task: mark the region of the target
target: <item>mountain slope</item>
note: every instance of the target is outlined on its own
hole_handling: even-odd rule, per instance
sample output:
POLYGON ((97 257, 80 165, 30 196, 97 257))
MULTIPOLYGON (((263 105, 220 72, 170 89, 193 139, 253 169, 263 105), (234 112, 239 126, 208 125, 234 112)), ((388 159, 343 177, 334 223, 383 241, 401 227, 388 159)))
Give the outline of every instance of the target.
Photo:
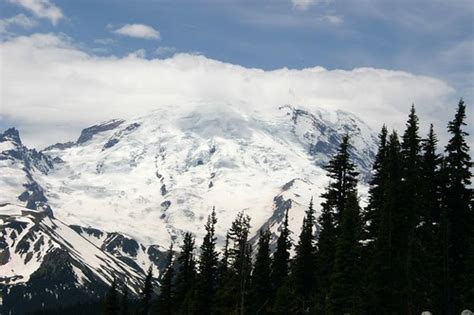
POLYGON ((29 301, 27 306, 23 305, 22 312, 40 307, 44 304, 51 306, 60 301, 64 304, 78 302, 83 298, 97 298, 103 295, 105 291, 115 278, 120 287, 127 286, 133 294, 138 294, 144 279, 144 274, 140 268, 134 268, 102 250, 76 232, 70 227, 59 220, 48 216, 44 210, 33 210, 14 205, 5 204, 0 207, 0 224, 2 232, 0 236, 0 288, 5 288, 4 307, 18 307, 26 297, 29 301))
POLYGON ((76 142, 47 148, 42 153, 50 158, 64 161, 46 176, 39 177, 38 183, 45 188, 48 201, 58 217, 68 223, 86 227, 91 226, 105 231, 125 233, 145 244, 158 244, 165 246, 182 235, 183 230, 196 233, 198 239, 202 238, 204 221, 212 206, 216 206, 218 217, 217 233, 221 238, 238 212, 244 210, 252 217, 254 232, 271 218, 275 210, 274 198, 283 192, 283 187, 298 178, 307 185, 300 185, 295 193, 306 198, 294 204, 291 216, 295 230, 299 228, 299 219, 311 196, 318 197, 327 182, 322 166, 326 163, 337 148, 343 133, 350 133, 354 146, 352 154, 363 175, 367 178, 375 147, 375 139, 370 129, 358 117, 342 111, 332 112, 318 111, 312 113, 286 105, 269 113, 251 113, 227 106, 201 105, 186 112, 171 109, 159 110, 131 120, 115 120, 85 129, 76 142))

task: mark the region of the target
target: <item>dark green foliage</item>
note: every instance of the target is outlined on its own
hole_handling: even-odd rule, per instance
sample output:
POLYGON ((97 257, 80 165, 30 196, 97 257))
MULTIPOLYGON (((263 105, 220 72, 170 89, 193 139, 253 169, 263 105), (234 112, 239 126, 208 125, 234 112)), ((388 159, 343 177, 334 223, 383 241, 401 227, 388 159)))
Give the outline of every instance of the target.
POLYGON ((420 250, 416 243, 415 232, 420 220, 421 196, 421 178, 420 173, 421 167, 421 140, 418 133, 419 128, 418 123, 418 118, 415 111, 415 107, 412 105, 401 145, 402 161, 402 188, 403 202, 401 207, 398 211, 402 215, 401 220, 405 221, 403 225, 400 225, 400 232, 397 236, 401 239, 401 244, 397 249, 400 260, 402 282, 400 288, 402 294, 403 306, 399 311, 408 314, 414 314, 416 309, 415 304, 414 297, 416 293, 413 281, 415 277, 415 253, 420 250))
POLYGON ((386 126, 384 124, 378 137, 379 141, 378 146, 378 150, 374 161, 368 197, 368 203, 363 213, 363 232, 362 239, 364 239, 366 246, 361 249, 361 264, 368 267, 362 278, 361 290, 363 290, 365 298, 363 302, 366 309, 373 309, 376 304, 376 298, 375 289, 376 285, 374 280, 378 267, 374 258, 376 254, 376 245, 378 244, 379 230, 382 223, 382 216, 384 205, 384 201, 386 190, 387 177, 388 133, 386 126))
POLYGON ((115 279, 114 279, 104 299, 103 306, 103 310, 102 314, 107 315, 115 315, 119 313, 119 296, 115 279))
POLYGON ((357 178, 358 174, 353 163, 350 158, 349 148, 350 150, 349 138, 346 134, 343 138, 337 153, 330 161, 326 167, 327 175, 331 180, 326 190, 322 195, 323 201, 321 205, 322 211, 318 221, 320 227, 320 231, 317 244, 317 251, 316 261, 318 286, 315 298, 315 309, 322 314, 327 309, 329 297, 330 285, 330 276, 334 267, 334 257, 335 253, 334 248, 337 239, 340 233, 340 224, 342 216, 344 212, 348 196, 356 192, 357 186, 357 178))
POLYGON ((230 238, 229 233, 227 233, 224 248, 222 252, 222 257, 218 265, 218 277, 215 304, 213 308, 215 313, 220 314, 225 314, 232 309, 232 303, 235 303, 235 295, 233 286, 229 286, 234 280, 234 275, 229 265, 229 254, 230 238))
POLYGON ((177 313, 188 314, 192 314, 194 310, 195 292, 194 290, 196 274, 196 266, 194 256, 195 241, 193 235, 187 231, 184 236, 183 243, 181 247, 181 252, 177 258, 178 268, 175 283, 175 299, 178 305, 176 305, 177 313))
POLYGON ((304 218, 301 231, 298 242, 295 248, 296 251, 292 266, 293 283, 296 297, 297 308, 302 312, 305 312, 309 306, 309 301, 314 289, 315 277, 314 269, 315 255, 315 240, 314 233, 315 219, 312 198, 304 218))
POLYGON ((279 313, 286 313, 289 309, 290 300, 289 283, 289 271, 290 255, 289 251, 291 248, 290 231, 288 225, 288 209, 285 213, 285 217, 281 228, 279 237, 278 237, 276 250, 273 257, 271 268, 271 281, 273 289, 273 311, 279 313))
POLYGON ((419 219, 415 232, 416 247, 414 272, 417 277, 414 277, 416 304, 419 310, 430 310, 435 313, 441 313, 441 302, 442 298, 440 289, 442 285, 441 281, 442 277, 442 242, 440 226, 441 220, 441 181, 440 177, 441 157, 436 152, 438 141, 431 124, 428 137, 422 141, 422 158, 420 170, 421 181, 420 186, 420 198, 419 219))
POLYGON ((147 276, 146 276, 143 289, 140 293, 141 297, 140 304, 140 311, 139 309, 140 314, 146 315, 149 314, 150 307, 153 291, 152 279, 153 280, 152 270, 151 265, 148 270, 147 276))
POLYGON ((445 180, 443 207, 444 215, 443 226, 445 266, 444 271, 444 277, 445 281, 443 285, 445 289, 444 311, 448 314, 458 313, 462 307, 462 291, 469 289, 463 287, 463 279, 466 267, 468 246, 468 241, 472 234, 474 221, 472 188, 470 188, 472 176, 470 169, 472 165, 471 159, 469 153, 469 148, 465 138, 469 135, 462 129, 465 125, 466 114, 465 113, 466 107, 462 99, 459 102, 457 111, 453 120, 448 123, 448 132, 452 135, 445 149, 446 155, 444 160, 443 175, 445 180))
POLYGON ((270 302, 271 294, 273 289, 270 281, 271 269, 270 249, 269 245, 270 239, 270 231, 261 229, 259 235, 258 248, 255 260, 254 268, 251 279, 251 305, 253 310, 260 314, 267 314, 270 310, 270 302))
POLYGON ((174 293, 173 282, 174 278, 173 259, 173 245, 171 245, 168 254, 167 261, 167 265, 162 278, 161 281, 160 293, 158 298, 157 305, 159 314, 169 315, 173 313, 174 301, 175 303, 174 297, 174 293))
POLYGON ((371 272, 369 276, 369 283, 371 296, 370 300, 371 302, 368 306, 371 312, 375 314, 390 314, 397 312, 395 307, 400 299, 400 283, 401 267, 397 257, 397 250, 400 240, 397 239, 397 235, 400 234, 400 228, 404 225, 404 220, 399 211, 402 197, 401 192, 401 157, 400 146, 397 133, 393 132, 390 136, 387 145, 387 155, 383 162, 386 173, 386 177, 383 183, 384 191, 381 207, 379 211, 379 225, 378 229, 375 233, 374 249, 371 260, 371 272))
POLYGON ((206 232, 201 248, 201 252, 199 262, 199 270, 196 295, 196 312, 199 314, 211 314, 211 307, 214 303, 218 276, 218 253, 216 249, 215 224, 217 223, 215 208, 210 215, 205 226, 206 232))
POLYGON ((361 227, 360 210, 356 193, 352 192, 347 198, 344 212, 342 218, 340 229, 340 235, 337 240, 334 267, 331 278, 331 286, 329 298, 329 314, 356 314, 360 313, 361 301, 361 268, 360 263, 361 247, 359 241, 361 237, 362 228, 361 227))
POLYGON ((364 221, 368 224, 365 228, 366 233, 365 238, 369 243, 369 247, 374 244, 380 224, 380 215, 383 204, 385 190, 385 186, 387 174, 386 166, 387 150, 387 141, 388 134, 386 126, 384 125, 379 135, 378 151, 374 160, 372 176, 370 183, 368 202, 368 204, 364 212, 364 221))
POLYGON ((248 307, 248 300, 250 288, 250 278, 252 265, 251 262, 251 254, 252 248, 248 241, 250 225, 250 217, 242 212, 240 212, 232 224, 227 236, 226 243, 220 269, 220 277, 218 293, 218 301, 216 307, 216 311, 221 314, 238 313, 244 313, 248 307))
POLYGON ((272 282, 276 288, 280 287, 284 281, 287 277, 289 272, 289 267, 290 255, 289 251, 291 248, 290 231, 288 225, 288 211, 286 211, 284 220, 279 237, 277 241, 277 246, 275 252, 273 256, 272 267, 272 282))
POLYGON ((325 168, 328 176, 331 180, 325 192, 321 196, 324 200, 322 205, 323 207, 328 207, 334 216, 336 228, 339 226, 346 202, 347 196, 355 190, 357 186, 357 177, 359 173, 355 170, 355 166, 350 157, 350 149, 349 136, 344 134, 342 141, 336 154, 329 162, 325 168))

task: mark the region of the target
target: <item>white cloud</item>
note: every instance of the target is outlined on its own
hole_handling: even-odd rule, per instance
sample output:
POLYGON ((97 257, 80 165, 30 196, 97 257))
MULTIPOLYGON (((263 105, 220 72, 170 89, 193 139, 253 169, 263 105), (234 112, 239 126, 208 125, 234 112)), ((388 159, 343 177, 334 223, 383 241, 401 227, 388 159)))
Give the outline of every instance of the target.
POLYGON ((18 26, 27 29, 29 29, 37 25, 37 23, 34 19, 23 14, 19 14, 10 18, 0 19, 0 34, 5 33, 7 33, 9 28, 12 26, 18 26))
POLYGON ((291 0, 293 7, 299 10, 305 11, 305 10, 309 9, 310 6, 316 5, 320 3, 325 2, 327 3, 333 1, 331 0, 291 0))
POLYGON ((7 121, 14 121, 20 129, 27 144, 41 146, 60 141, 75 139, 82 128, 100 121, 115 118, 128 118, 160 107, 171 106, 189 110, 186 104, 207 103, 220 105, 228 104, 256 113, 265 113, 282 105, 290 103, 310 110, 315 107, 330 109, 341 109, 351 111, 378 130, 384 121, 389 127, 404 128, 409 106, 414 102, 423 122, 434 122, 440 132, 444 130, 445 123, 454 112, 453 89, 441 80, 400 71, 366 68, 350 70, 328 70, 318 67, 296 70, 284 68, 270 71, 239 66, 189 54, 175 54, 172 58, 146 60, 138 54, 121 58, 114 56, 98 57, 79 50, 69 39, 50 34, 36 34, 26 37, 17 37, 1 43, 0 48, 2 62, 0 116, 7 121))
POLYGON ((336 25, 338 24, 342 24, 344 21, 343 17, 338 15, 334 15, 328 14, 329 15, 324 15, 319 18, 321 22, 327 22, 327 23, 336 25))
POLYGON ((175 47, 165 46, 160 46, 162 47, 158 47, 155 52, 157 56, 163 56, 172 54, 176 52, 176 48, 175 47))
POLYGON ((151 27, 143 24, 127 24, 122 27, 115 30, 114 29, 114 33, 122 35, 136 38, 151 39, 159 40, 161 37, 159 31, 158 31, 151 27))
POLYGON ((10 2, 21 6, 33 13, 36 16, 40 18, 45 18, 51 21, 52 25, 56 25, 58 21, 64 18, 64 16, 60 8, 55 5, 48 0, 9 0, 10 2))

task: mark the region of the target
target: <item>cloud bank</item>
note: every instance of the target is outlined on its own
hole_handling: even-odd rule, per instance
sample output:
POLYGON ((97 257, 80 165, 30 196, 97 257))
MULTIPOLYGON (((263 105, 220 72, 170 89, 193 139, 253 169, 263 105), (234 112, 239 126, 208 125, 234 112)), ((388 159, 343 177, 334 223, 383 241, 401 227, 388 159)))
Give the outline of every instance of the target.
POLYGON ((254 111, 266 111, 288 103, 308 109, 318 107, 351 111, 378 130, 383 122, 390 127, 403 128, 410 105, 415 102, 422 121, 436 123, 438 131, 444 130, 446 121, 452 117, 454 111, 453 90, 449 85, 439 79, 411 74, 406 72, 368 68, 349 70, 329 70, 319 67, 296 70, 284 68, 268 71, 234 65, 191 54, 177 54, 167 59, 145 59, 138 54, 131 54, 122 58, 114 56, 98 57, 81 50, 69 39, 53 34, 35 34, 30 36, 13 38, 0 44, 1 59, 3 63, 0 73, 1 101, 0 115, 3 120, 13 122, 19 127, 27 144, 41 147, 55 142, 75 139, 82 128, 103 120, 132 117, 163 106, 181 106, 186 110, 186 104, 201 102, 216 104, 231 104, 254 111))
POLYGON ((64 16, 61 9, 52 3, 48 0, 8 0, 12 3, 23 7, 28 10, 36 16, 40 18, 44 18, 49 20, 55 26, 60 20, 64 18, 64 16))
POLYGON ((122 27, 115 30, 114 29, 114 33, 121 35, 137 38, 148 39, 153 40, 159 40, 160 38, 160 32, 151 27, 143 24, 127 24, 122 27))

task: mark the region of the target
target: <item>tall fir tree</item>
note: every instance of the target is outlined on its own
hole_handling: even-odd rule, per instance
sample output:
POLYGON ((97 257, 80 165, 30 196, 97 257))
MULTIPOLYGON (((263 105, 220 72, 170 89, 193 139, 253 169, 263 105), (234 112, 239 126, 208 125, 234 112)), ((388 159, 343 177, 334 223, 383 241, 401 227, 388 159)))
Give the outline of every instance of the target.
POLYGON ((153 285, 152 281, 153 281, 152 267, 150 266, 147 273, 142 291, 140 293, 141 297, 140 302, 140 306, 139 313, 143 315, 148 315, 150 311, 152 297, 153 291, 153 285))
POLYGON ((199 264, 199 271, 196 289, 197 289, 196 296, 196 314, 210 314, 214 303, 217 285, 218 275, 218 254, 216 247, 215 226, 217 222, 215 207, 212 211, 208 218, 205 226, 206 234, 200 249, 201 249, 199 264))
POLYGON ((427 138, 422 140, 422 158, 420 172, 421 179, 420 188, 420 220, 415 230, 416 248, 416 257, 414 284, 416 303, 418 310, 430 310, 435 313, 441 313, 441 303, 442 299, 441 290, 442 285, 441 281, 442 277, 442 243, 440 227, 441 221, 441 180, 440 175, 441 161, 441 157, 437 152, 437 138, 434 131, 433 125, 431 124, 427 138))
POLYGON ((289 210, 285 211, 285 215, 283 223, 281 226, 280 234, 278 238, 275 252, 273 256, 271 276, 273 285, 276 289, 281 286, 281 285, 289 273, 289 268, 290 254, 289 252, 291 248, 290 232, 288 224, 288 216, 289 210))
POLYGON ((415 277, 414 273, 416 262, 415 257, 418 250, 416 236, 416 228, 420 222, 421 194, 420 190, 421 186, 421 178, 420 174, 421 166, 421 139, 419 135, 419 120, 414 105, 412 105, 401 144, 402 162, 402 186, 403 202, 402 206, 399 210, 401 213, 405 222, 400 228, 404 229, 399 235, 402 241, 398 254, 402 260, 403 271, 401 277, 404 282, 401 287, 402 289, 402 301, 403 307, 400 311, 408 315, 418 313, 416 310, 416 305, 418 301, 414 301, 414 297, 416 293, 413 281, 415 277))
POLYGON ((334 268, 331 277, 331 281, 329 311, 330 314, 359 314, 361 311, 362 300, 361 291, 361 247, 360 243, 362 230, 358 198, 356 192, 352 192, 347 196, 345 209, 341 219, 340 234, 336 243, 334 268))
POLYGON ((388 131, 384 124, 378 136, 378 150, 375 157, 372 169, 372 176, 369 183, 370 185, 368 193, 368 203, 362 215, 363 227, 363 233, 362 237, 366 245, 361 248, 362 264, 368 267, 363 274, 361 288, 363 292, 364 298, 363 302, 365 309, 369 309, 374 306, 376 302, 375 291, 375 285, 373 277, 376 268, 375 264, 374 257, 382 216, 382 211, 384 203, 385 190, 385 186, 387 178, 387 164, 388 138, 388 131))
POLYGON ((324 199, 321 204, 322 210, 321 214, 318 220, 320 229, 317 245, 318 252, 317 255, 318 290, 315 298, 316 302, 315 308, 317 312, 322 313, 326 311, 328 304, 330 285, 330 277, 334 264, 334 245, 340 233, 340 224, 348 196, 356 191, 358 173, 355 169, 355 166, 350 157, 350 150, 349 135, 344 135, 337 152, 325 168, 330 181, 326 191, 320 196, 324 199))
POLYGON ((246 302, 249 292, 249 287, 252 264, 251 259, 251 246, 248 241, 250 226, 250 217, 242 212, 241 211, 233 222, 229 232, 229 236, 234 245, 229 249, 229 254, 231 258, 231 264, 235 277, 235 284, 237 285, 236 296, 239 298, 236 304, 236 309, 238 313, 243 314, 245 313, 247 307, 246 302))
POLYGON ((383 206, 384 190, 386 178, 386 165, 388 132, 386 127, 384 124, 378 137, 379 140, 377 153, 375 157, 372 169, 372 174, 368 196, 368 204, 364 212, 364 222, 366 222, 365 231, 365 238, 368 242, 370 248, 377 236, 377 232, 379 228, 381 210, 383 206))
POLYGON ((251 280, 251 307, 252 311, 258 314, 266 314, 270 313, 270 300, 273 289, 271 285, 271 267, 270 248, 269 244, 271 235, 269 229, 261 229, 259 233, 258 247, 255 259, 254 269, 253 270, 251 280))
POLYGON ((454 119, 448 123, 448 132, 452 135, 445 149, 446 156, 444 160, 443 175, 445 180, 443 207, 445 220, 443 222, 444 243, 445 269, 444 267, 445 291, 444 310, 446 314, 460 313, 461 307, 468 301, 464 301, 463 295, 463 291, 469 289, 463 287, 463 277, 466 270, 468 257, 467 251, 469 247, 468 242, 472 233, 472 227, 474 222, 473 205, 473 195, 471 185, 472 174, 471 169, 472 165, 471 158, 469 154, 469 147, 466 141, 468 134, 463 128, 466 124, 466 105, 462 99, 458 102, 458 107, 454 119))
POLYGON ((347 196, 353 192, 356 189, 358 180, 357 179, 359 173, 356 171, 355 166, 350 157, 350 139, 348 135, 344 135, 340 144, 337 152, 325 168, 327 175, 331 180, 326 190, 321 196, 324 200, 323 203, 330 207, 334 215, 334 217, 336 228, 339 226, 346 202, 347 196))
POLYGON ((159 314, 169 315, 174 314, 174 305, 175 301, 174 296, 174 290, 173 286, 174 278, 173 257, 174 255, 173 250, 173 246, 171 243, 167 256, 167 262, 161 282, 160 293, 158 297, 157 305, 159 314))
POLYGON ((288 220, 289 210, 286 210, 284 220, 281 226, 276 248, 273 256, 271 268, 271 281, 273 289, 273 295, 272 299, 273 311, 275 313, 280 313, 284 314, 289 312, 291 303, 290 299, 289 284, 288 282, 289 278, 290 250, 292 246, 290 236, 290 232, 288 224, 288 220))
POLYGON ((240 212, 232 223, 231 227, 227 233, 226 244, 224 251, 219 274, 220 274, 219 287, 217 295, 218 299, 216 307, 216 311, 221 314, 226 314, 230 313, 241 314, 245 313, 248 307, 246 303, 249 294, 251 269, 251 246, 248 241, 250 225, 250 217, 243 212, 240 212))
POLYGON ((384 192, 380 211, 378 228, 374 244, 374 249, 372 257, 370 281, 370 291, 375 296, 368 307, 369 314, 392 314, 403 313, 398 310, 398 306, 401 298, 400 287, 401 264, 397 258, 398 252, 400 228, 405 223, 403 216, 399 212, 402 197, 401 190, 401 150, 398 135, 395 131, 390 134, 387 144, 387 155, 383 162, 386 173, 384 182, 382 183, 384 192))
POLYGON ((186 232, 183 239, 183 243, 181 247, 181 251, 177 258, 178 267, 175 279, 175 301, 176 313, 185 314, 191 314, 194 312, 195 302, 195 291, 196 265, 194 256, 195 242, 194 237, 190 232, 186 232))
POLYGON ((219 314, 226 314, 230 312, 234 311, 235 297, 236 292, 235 285, 235 275, 230 267, 229 257, 229 253, 230 239, 229 233, 227 232, 224 247, 222 251, 222 256, 219 262, 218 267, 218 277, 215 300, 214 304, 212 308, 214 313, 219 314))
POLYGON ((290 312, 291 308, 291 300, 292 300, 290 288, 290 279, 289 275, 290 271, 290 257, 291 241, 290 234, 291 232, 288 226, 288 215, 289 209, 285 211, 285 216, 283 220, 283 223, 280 228, 280 234, 277 241, 276 249, 273 255, 271 270, 271 278, 270 278, 273 289, 272 304, 272 312, 279 314, 286 314, 290 312))
POLYGON ((315 274, 315 239, 314 235, 315 217, 315 213, 313 207, 313 200, 311 199, 308 209, 306 211, 301 230, 298 242, 295 248, 295 256, 292 265, 292 270, 293 282, 298 312, 307 312, 310 308, 310 300, 315 289, 315 283, 316 279, 315 274))

